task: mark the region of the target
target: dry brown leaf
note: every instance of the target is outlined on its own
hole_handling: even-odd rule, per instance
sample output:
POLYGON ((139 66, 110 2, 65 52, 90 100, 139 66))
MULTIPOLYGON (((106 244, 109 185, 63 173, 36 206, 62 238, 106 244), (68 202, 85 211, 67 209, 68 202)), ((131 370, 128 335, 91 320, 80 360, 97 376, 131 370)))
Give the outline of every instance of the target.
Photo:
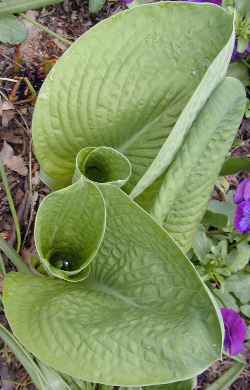
MULTIPOLYGON (((24 21, 25 24, 28 31, 28 37, 19 47, 20 55, 22 59, 25 63, 32 63, 37 60, 40 55, 40 50, 41 32, 38 28, 28 21, 24 21)), ((39 13, 36 11, 29 10, 31 11, 27 11, 26 15, 35 21, 39 13)))
POLYGON ((4 142, 2 149, 0 153, 0 156, 3 162, 5 163, 5 161, 11 159, 14 155, 14 151, 12 147, 5 141, 4 142))
POLYGON ((8 127, 9 122, 14 118, 15 114, 15 108, 13 104, 9 101, 4 101, 1 103, 0 101, 0 115, 2 118, 2 127, 8 127))
POLYGON ((22 176, 26 176, 28 174, 28 170, 27 167, 25 167, 23 159, 21 156, 13 156, 12 158, 5 163, 7 167, 11 170, 12 170, 16 172, 22 176))
POLYGON ((4 142, 2 149, 0 153, 0 156, 3 162, 9 169, 14 171, 21 175, 21 176, 25 176, 28 174, 28 170, 26 166, 25 165, 23 158, 20 156, 16 156, 15 157, 13 148, 5 141, 4 142))

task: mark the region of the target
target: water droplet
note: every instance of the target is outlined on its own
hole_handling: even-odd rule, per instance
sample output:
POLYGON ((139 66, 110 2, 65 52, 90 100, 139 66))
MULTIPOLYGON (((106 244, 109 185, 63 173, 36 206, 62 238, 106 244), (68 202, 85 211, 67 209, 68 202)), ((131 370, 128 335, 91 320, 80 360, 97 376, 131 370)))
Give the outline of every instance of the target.
POLYGON ((63 262, 61 270, 62 269, 66 271, 68 271, 72 269, 72 264, 71 260, 67 259, 69 260, 65 259, 63 262))
POLYGON ((75 263, 73 259, 72 259, 68 256, 62 253, 56 252, 55 253, 51 255, 49 260, 51 264, 52 265, 58 269, 64 270, 65 271, 69 271, 74 270, 75 263))

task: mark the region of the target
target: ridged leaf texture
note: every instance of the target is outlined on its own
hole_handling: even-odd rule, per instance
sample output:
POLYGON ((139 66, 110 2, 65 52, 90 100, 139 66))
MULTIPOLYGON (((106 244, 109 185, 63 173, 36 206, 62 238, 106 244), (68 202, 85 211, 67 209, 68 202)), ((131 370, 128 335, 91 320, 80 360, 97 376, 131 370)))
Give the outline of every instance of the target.
POLYGON ((93 382, 125 386, 167 383, 193 377, 204 369, 213 361, 220 357, 222 344, 222 327, 214 305, 195 269, 168 234, 142 209, 120 189, 124 176, 118 180, 118 172, 123 171, 126 163, 129 179, 130 165, 127 159, 114 149, 100 147, 83 149, 78 156, 74 178, 75 183, 46 197, 38 212, 36 223, 36 243, 40 256, 54 278, 16 273, 9 274, 6 278, 4 292, 4 304, 7 317, 14 332, 23 345, 44 363, 70 376, 93 382), (96 207, 96 199, 103 200, 103 207, 96 207), (94 225, 101 233, 92 230, 94 225), (57 259, 68 262, 55 263, 57 259), (82 272, 88 266, 88 272, 82 272))
MULTIPOLYGON (((124 189, 129 193, 142 177, 154 160, 173 128, 178 136, 177 151, 183 139, 182 128, 184 123, 186 133, 196 115, 212 91, 224 76, 229 62, 233 46, 233 19, 222 8, 209 5, 189 4, 174 2, 168 2, 138 6, 113 16, 94 27, 73 44, 51 71, 41 90, 36 107, 33 123, 33 136, 35 152, 44 173, 44 178, 52 188, 59 188, 71 183, 75 162, 75 157, 81 148, 89 146, 111 146, 125 154, 132 164, 132 174, 124 189), (190 107, 184 110, 188 102, 190 107), (191 99, 195 91, 195 99, 191 99), (183 110, 186 112, 179 118, 183 110)), ((150 183, 166 169, 164 163, 160 170, 157 164, 157 173, 150 177, 150 183)))
POLYGON ((246 99, 243 85, 238 80, 231 78, 226 78, 217 88, 212 94, 200 113, 197 117, 170 167, 158 187, 159 191, 151 199, 153 205, 151 209, 151 213, 159 223, 165 227, 178 243, 182 249, 186 252, 191 248, 192 242, 198 226, 206 210, 207 206, 214 184, 222 166, 226 156, 232 144, 244 113, 246 99))
POLYGON ((223 327, 212 298, 184 253, 190 248, 193 236, 204 213, 211 190, 232 142, 245 105, 244 89, 238 81, 225 77, 234 44, 233 18, 221 8, 209 5, 164 2, 131 8, 98 24, 75 43, 54 66, 40 92, 34 115, 33 132, 35 152, 41 165, 45 181, 56 191, 45 198, 37 214, 35 229, 36 245, 40 259, 49 276, 14 274, 7 276, 4 289, 4 306, 12 329, 24 346, 43 362, 64 373, 76 378, 109 385, 140 386, 167 384, 171 386, 191 386, 194 377, 220 356, 223 337, 223 327))

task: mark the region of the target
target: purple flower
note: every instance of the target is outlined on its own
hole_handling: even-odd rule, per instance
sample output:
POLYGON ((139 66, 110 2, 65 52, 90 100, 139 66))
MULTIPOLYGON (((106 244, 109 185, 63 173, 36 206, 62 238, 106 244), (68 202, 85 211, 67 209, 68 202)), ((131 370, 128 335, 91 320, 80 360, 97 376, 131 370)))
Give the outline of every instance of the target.
POLYGON ((250 231, 250 179, 244 179, 238 186, 234 196, 234 203, 237 205, 236 210, 234 222, 235 229, 242 234, 249 233, 250 231))
POLYGON ((221 308, 221 312, 223 319, 225 331, 224 346, 225 351, 229 353, 232 357, 244 351, 244 341, 247 335, 247 327, 245 321, 241 317, 235 310, 227 308, 221 308))
POLYGON ((249 201, 250 199, 250 179, 244 179, 238 186, 234 196, 234 202, 235 204, 239 204, 244 201, 249 201))
POLYGON ((239 53, 237 50, 237 41, 236 39, 235 44, 232 56, 232 61, 235 62, 235 61, 243 59, 247 57, 250 53, 250 41, 248 45, 248 46, 244 52, 243 53, 239 53))
POLYGON ((234 222, 235 229, 242 234, 250 233, 250 200, 246 201, 244 201, 237 205, 235 217, 234 222))

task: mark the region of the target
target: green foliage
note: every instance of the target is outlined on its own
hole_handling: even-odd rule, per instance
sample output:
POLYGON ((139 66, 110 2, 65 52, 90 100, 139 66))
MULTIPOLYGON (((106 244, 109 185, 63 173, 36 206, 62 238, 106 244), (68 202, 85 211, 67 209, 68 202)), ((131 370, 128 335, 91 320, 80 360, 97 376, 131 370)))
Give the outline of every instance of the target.
POLYGON ((153 206, 151 211, 156 220, 168 230, 184 251, 189 251, 198 225, 204 214, 215 182, 226 155, 233 142, 235 135, 235 129, 239 126, 241 118, 244 112, 244 104, 245 100, 242 85, 234 79, 227 78, 220 85, 212 95, 193 124, 175 159, 169 168, 162 182, 161 188, 155 198, 153 206), (195 141, 199 138, 199 142, 195 141))
POLYGON ((0 179, 3 185, 6 195, 11 213, 12 217, 14 221, 16 231, 17 241, 17 252, 19 252, 21 247, 21 235, 20 226, 17 214, 13 200, 11 192, 9 187, 8 178, 6 174, 2 160, 0 159, 0 179))
POLYGON ((226 160, 223 166, 220 174, 223 175, 232 175, 239 172, 240 171, 246 171, 250 172, 250 158, 248 157, 231 157, 226 160))
POLYGON ((234 360, 234 362, 232 366, 221 376, 211 385, 207 387, 207 390, 226 390, 230 388, 230 387, 238 377, 242 371, 243 371, 246 366, 244 362, 237 359, 238 360, 234 360))
POLYGON ((12 44, 17 44, 22 42, 26 39, 27 35, 26 29, 23 23, 13 15, 7 15, 1 16, 1 12, 0 15, 0 42, 12 44))
POLYGON ((246 87, 250 85, 250 82, 248 68, 244 63, 240 62, 234 62, 229 65, 229 66, 227 74, 229 76, 239 79, 246 87))
POLYGON ((215 310, 205 288, 194 269, 167 233, 144 211, 119 188, 130 172, 129 161, 113 149, 100 147, 83 149, 78 156, 74 185, 48 195, 38 212, 35 235, 37 248, 43 262, 50 263, 50 270, 54 275, 73 282, 81 280, 88 275, 87 279, 79 283, 70 283, 50 278, 13 273, 7 276, 5 284, 4 303, 7 316, 14 332, 24 345, 36 356, 50 366, 74 377, 90 381, 110 384, 139 385, 166 383, 194 376, 221 354, 221 326, 215 310), (59 269, 55 267, 54 250, 63 261, 65 254, 70 266, 61 265, 59 269), (27 330, 26 321, 20 322, 20 313, 30 324, 27 330), (38 323, 44 337, 38 337, 38 323), (90 265, 89 275, 85 273, 86 265, 90 265), (190 353, 194 345, 196 353, 190 353), (103 205, 98 206, 98 198, 103 205), (94 232, 99 226, 100 232, 94 232), (119 172, 124 174, 119 179, 119 172))
POLYGON ((206 225, 200 225, 199 229, 196 234, 193 244, 193 255, 191 254, 192 260, 198 269, 204 280, 206 280, 209 286, 216 297, 220 305, 232 308, 241 312, 248 317, 250 313, 249 306, 250 308, 250 275, 249 271, 250 253, 249 249, 250 239, 249 235, 242 236, 233 230, 233 212, 234 207, 231 200, 232 196, 230 190, 224 202, 220 202, 214 200, 210 202, 208 209, 211 214, 206 213, 203 222, 206 225))
MULTIPOLYGON (((178 136, 171 136, 171 146, 176 150, 182 146, 184 134, 178 130, 185 123, 185 135, 191 126, 193 119, 215 87, 224 77, 233 46, 232 17, 219 8, 203 5, 167 2, 162 4, 139 6, 118 14, 96 26, 74 44, 55 66, 42 87, 33 121, 33 135, 35 150, 43 171, 52 187, 57 188, 70 184, 74 170, 76 155, 82 147, 103 145, 115 147, 128 157, 132 165, 132 175, 124 190, 130 192, 154 160, 173 127, 178 136), (50 115, 51 110, 63 113, 56 117, 50 115), (178 20, 182 20, 182 29, 177 28, 178 20), (212 25, 206 29, 208 19, 212 25), (199 85, 194 98, 190 99, 199 85), (178 128, 174 125, 179 117, 178 128), (102 35, 102 42, 97 38, 102 35)), ((163 157, 159 154, 157 159, 158 163, 153 175, 147 172, 151 182, 165 170, 167 166, 164 161, 166 157, 165 152, 163 157), (163 170, 159 160, 164 162, 163 170)))
POLYGON ((10 259, 13 264, 17 269, 19 271, 24 273, 28 273, 29 271, 27 266, 23 261, 22 259, 18 254, 0 235, 0 250, 10 259))
POLYGON ((196 235, 193 245, 193 250, 196 258, 203 266, 203 268, 199 268, 200 272, 208 279, 220 282, 224 282, 224 277, 228 277, 237 272, 242 270, 247 266, 250 259, 249 248, 249 237, 245 237, 243 241, 238 234, 226 232, 222 233, 216 233, 213 229, 206 232, 204 227, 201 226, 196 235))

